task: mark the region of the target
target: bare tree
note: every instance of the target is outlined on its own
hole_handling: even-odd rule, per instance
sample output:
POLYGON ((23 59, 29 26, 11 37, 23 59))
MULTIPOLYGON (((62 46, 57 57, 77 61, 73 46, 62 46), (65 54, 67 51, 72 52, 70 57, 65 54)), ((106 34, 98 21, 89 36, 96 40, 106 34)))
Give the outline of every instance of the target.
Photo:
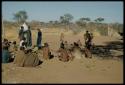
POLYGON ((71 14, 67 13, 67 14, 62 15, 64 16, 60 16, 60 22, 66 26, 68 25, 70 29, 70 23, 73 19, 73 16, 71 14))
POLYGON ((20 23, 26 22, 26 21, 28 18, 27 12, 22 10, 23 11, 20 11, 14 14, 14 18, 13 18, 16 22, 17 20, 18 25, 20 23))

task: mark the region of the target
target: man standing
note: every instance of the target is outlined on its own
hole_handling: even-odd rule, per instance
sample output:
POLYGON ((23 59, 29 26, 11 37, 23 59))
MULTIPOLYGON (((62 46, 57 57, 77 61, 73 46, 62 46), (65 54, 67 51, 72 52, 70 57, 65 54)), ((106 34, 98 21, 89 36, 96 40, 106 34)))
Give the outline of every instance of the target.
POLYGON ((42 39, 42 33, 40 29, 36 29, 38 30, 37 37, 37 45, 38 49, 41 49, 42 45, 41 43, 42 39))
POLYGON ((85 34, 84 33, 85 45, 85 57, 87 57, 92 58, 91 51, 90 52, 91 49, 91 45, 92 47, 91 43, 92 43, 93 36, 91 36, 91 35, 87 30, 85 34))
POLYGON ((32 32, 31 34, 30 26, 28 26, 27 35, 27 47, 31 47, 32 45, 32 32))
POLYGON ((20 42, 24 37, 24 27, 22 25, 21 28, 19 31, 19 36, 20 42))

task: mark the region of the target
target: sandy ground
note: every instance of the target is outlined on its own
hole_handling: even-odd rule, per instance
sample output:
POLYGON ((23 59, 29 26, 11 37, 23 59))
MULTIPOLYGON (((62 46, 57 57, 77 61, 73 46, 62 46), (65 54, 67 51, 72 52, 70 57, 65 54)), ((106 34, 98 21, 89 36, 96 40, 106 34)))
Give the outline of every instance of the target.
MULTIPOLYGON (((43 61, 43 63, 42 64, 36 67, 18 67, 13 64, 14 63, 2 64, 2 83, 123 83, 123 60, 121 59, 103 59, 93 55, 93 58, 91 59, 85 58, 84 56, 80 59, 75 59, 72 61, 67 62, 63 62, 59 61, 57 57, 52 58, 54 59, 43 61)), ((59 35, 61 32, 61 30, 53 29, 45 29, 47 30, 43 30, 43 42, 48 42, 50 46, 52 52, 56 51, 59 47, 59 35)), ((120 40, 117 38, 108 37, 100 36, 95 36, 93 42, 97 44, 95 45, 105 45, 105 42, 116 41, 120 40)), ((69 44, 70 43, 79 39, 83 42, 84 42, 82 33, 80 33, 77 35, 73 35, 72 32, 65 32, 65 40, 68 40, 69 44)), ((17 34, 17 29, 7 29, 6 32, 6 37, 10 39, 8 40, 14 40, 18 41, 17 34)), ((36 31, 32 31, 33 44, 37 43, 36 42, 36 31)), ((120 55, 124 53, 122 52, 117 52, 116 54, 120 55)))

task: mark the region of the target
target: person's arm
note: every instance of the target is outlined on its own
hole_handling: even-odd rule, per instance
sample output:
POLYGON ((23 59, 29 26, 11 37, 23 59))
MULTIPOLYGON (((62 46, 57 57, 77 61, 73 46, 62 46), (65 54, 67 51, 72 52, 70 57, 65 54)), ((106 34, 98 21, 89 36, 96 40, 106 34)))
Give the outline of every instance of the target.
POLYGON ((18 38, 20 38, 22 31, 23 30, 19 30, 18 38))
POLYGON ((42 33, 40 32, 38 32, 38 36, 42 36, 42 33))
POLYGON ((40 32, 40 35, 42 41, 42 32, 40 32))

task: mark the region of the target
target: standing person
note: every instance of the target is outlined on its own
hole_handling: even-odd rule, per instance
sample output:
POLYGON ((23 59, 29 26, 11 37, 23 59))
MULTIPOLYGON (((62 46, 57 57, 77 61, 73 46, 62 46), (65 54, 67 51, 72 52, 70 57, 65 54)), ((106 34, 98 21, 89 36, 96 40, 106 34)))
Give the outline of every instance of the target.
POLYGON ((64 33, 61 33, 60 38, 61 43, 63 40, 64 42, 64 33))
POLYGON ((24 37, 24 27, 22 25, 21 28, 19 31, 19 36, 20 42, 24 37))
POLYGON ((85 46, 87 43, 88 39, 90 35, 88 31, 86 31, 86 33, 84 34, 85 46))
POLYGON ((87 57, 92 58, 91 49, 91 45, 92 47, 91 43, 93 38, 89 32, 87 30, 85 36, 84 34, 85 42, 85 57, 87 57))
POLYGON ((37 45, 38 49, 41 49, 42 45, 41 40, 42 42, 42 33, 40 29, 36 29, 38 30, 37 39, 37 45))
POLYGON ((28 26, 27 35, 27 47, 31 47, 32 45, 32 32, 31 34, 30 26, 28 26))

